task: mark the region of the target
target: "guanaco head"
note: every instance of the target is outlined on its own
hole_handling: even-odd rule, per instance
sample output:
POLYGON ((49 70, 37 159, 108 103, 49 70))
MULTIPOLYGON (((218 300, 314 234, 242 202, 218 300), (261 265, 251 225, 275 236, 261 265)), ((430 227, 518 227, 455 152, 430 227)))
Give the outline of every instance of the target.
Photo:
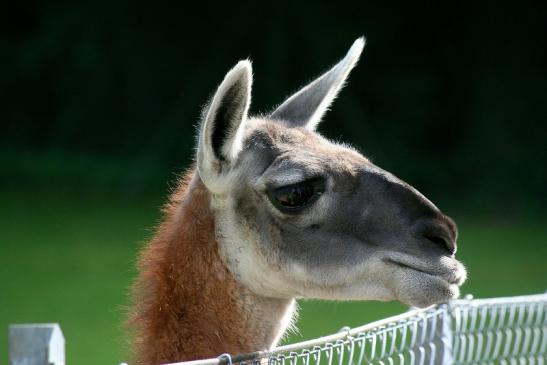
POLYGON ((199 134, 197 152, 197 167, 199 176, 210 193, 216 224, 216 233, 222 258, 239 281, 258 294, 271 297, 312 298, 343 300, 398 300, 409 305, 425 306, 457 297, 466 275, 464 267, 455 259, 457 232, 456 224, 416 189, 374 164, 353 148, 324 138, 316 131, 316 127, 341 88, 362 52, 364 42, 363 38, 356 40, 345 57, 330 70, 294 94, 268 115, 252 118, 248 114, 251 97, 252 71, 250 61, 241 61, 228 73, 204 112, 199 134))

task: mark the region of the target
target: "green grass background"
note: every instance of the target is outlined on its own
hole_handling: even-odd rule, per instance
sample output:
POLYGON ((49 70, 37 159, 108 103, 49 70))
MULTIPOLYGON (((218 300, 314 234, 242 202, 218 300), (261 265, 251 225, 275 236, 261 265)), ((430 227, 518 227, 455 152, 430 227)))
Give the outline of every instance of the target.
MULTIPOLYGON (((122 329, 124 307, 127 303, 127 288, 135 275, 134 264, 139 247, 146 241, 159 217, 159 208, 164 197, 155 196, 147 198, 114 197, 97 194, 82 195, 49 191, 29 193, 0 192, 1 205, 0 214, 0 363, 7 362, 7 328, 10 323, 59 322, 66 338, 67 364, 115 364, 127 358, 126 337, 122 329)), ((469 269, 469 278, 463 289, 463 293, 471 293, 476 297, 506 296, 543 292, 547 287, 547 229, 545 217, 528 217, 522 220, 481 218, 462 210, 453 215, 460 227, 459 256, 469 269)), ((287 341, 297 341, 332 332, 346 325, 355 326, 404 311, 405 307, 397 303, 357 302, 350 303, 302 301, 298 324, 299 331, 290 335, 287 341)))

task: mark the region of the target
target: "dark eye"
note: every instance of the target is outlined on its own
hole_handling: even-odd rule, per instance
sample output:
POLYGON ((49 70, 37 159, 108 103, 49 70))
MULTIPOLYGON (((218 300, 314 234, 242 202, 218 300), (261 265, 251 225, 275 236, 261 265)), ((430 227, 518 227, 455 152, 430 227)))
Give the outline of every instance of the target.
POLYGON ((284 212, 296 212, 312 204, 325 190, 325 179, 318 177, 294 184, 293 184, 268 190, 268 196, 271 202, 280 210, 284 212))

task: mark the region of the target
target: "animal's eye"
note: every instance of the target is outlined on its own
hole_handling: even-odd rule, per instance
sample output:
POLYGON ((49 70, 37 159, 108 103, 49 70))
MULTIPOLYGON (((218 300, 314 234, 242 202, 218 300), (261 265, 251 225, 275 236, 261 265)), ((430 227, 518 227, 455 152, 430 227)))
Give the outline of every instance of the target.
POLYGON ((325 179, 318 177, 301 182, 276 188, 268 190, 268 196, 271 202, 280 210, 284 212, 296 212, 310 205, 325 191, 325 179))

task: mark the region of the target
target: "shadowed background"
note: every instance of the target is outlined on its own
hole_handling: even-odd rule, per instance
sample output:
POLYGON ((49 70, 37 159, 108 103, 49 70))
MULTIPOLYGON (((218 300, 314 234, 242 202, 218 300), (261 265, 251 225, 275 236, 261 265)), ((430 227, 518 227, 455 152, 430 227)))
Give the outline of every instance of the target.
MULTIPOLYGON (((543 292, 547 287, 547 204, 545 142, 547 135, 547 50, 545 44, 547 9, 545 2, 481 2, 458 4, 361 2, 324 5, 314 3, 277 4, 169 4, 159 1, 142 5, 127 1, 110 2, 49 2, 11 3, 0 14, 0 234, 0 362, 7 359, 6 325, 18 322, 60 322, 67 338, 68 363, 115 363, 127 358, 122 323, 128 285, 135 274, 133 264, 139 247, 150 236, 170 184, 192 161, 195 126, 202 108, 225 74, 240 58, 252 58, 255 76, 251 112, 266 112, 344 55, 355 38, 365 34, 368 45, 348 84, 318 129, 328 137, 351 143, 381 166, 415 186, 460 223, 460 258, 467 264, 471 277, 462 290, 481 297, 543 292)), ((294 341, 334 331, 345 325, 353 326, 405 310, 396 303, 331 303, 303 302, 298 332, 289 337, 294 341)))

